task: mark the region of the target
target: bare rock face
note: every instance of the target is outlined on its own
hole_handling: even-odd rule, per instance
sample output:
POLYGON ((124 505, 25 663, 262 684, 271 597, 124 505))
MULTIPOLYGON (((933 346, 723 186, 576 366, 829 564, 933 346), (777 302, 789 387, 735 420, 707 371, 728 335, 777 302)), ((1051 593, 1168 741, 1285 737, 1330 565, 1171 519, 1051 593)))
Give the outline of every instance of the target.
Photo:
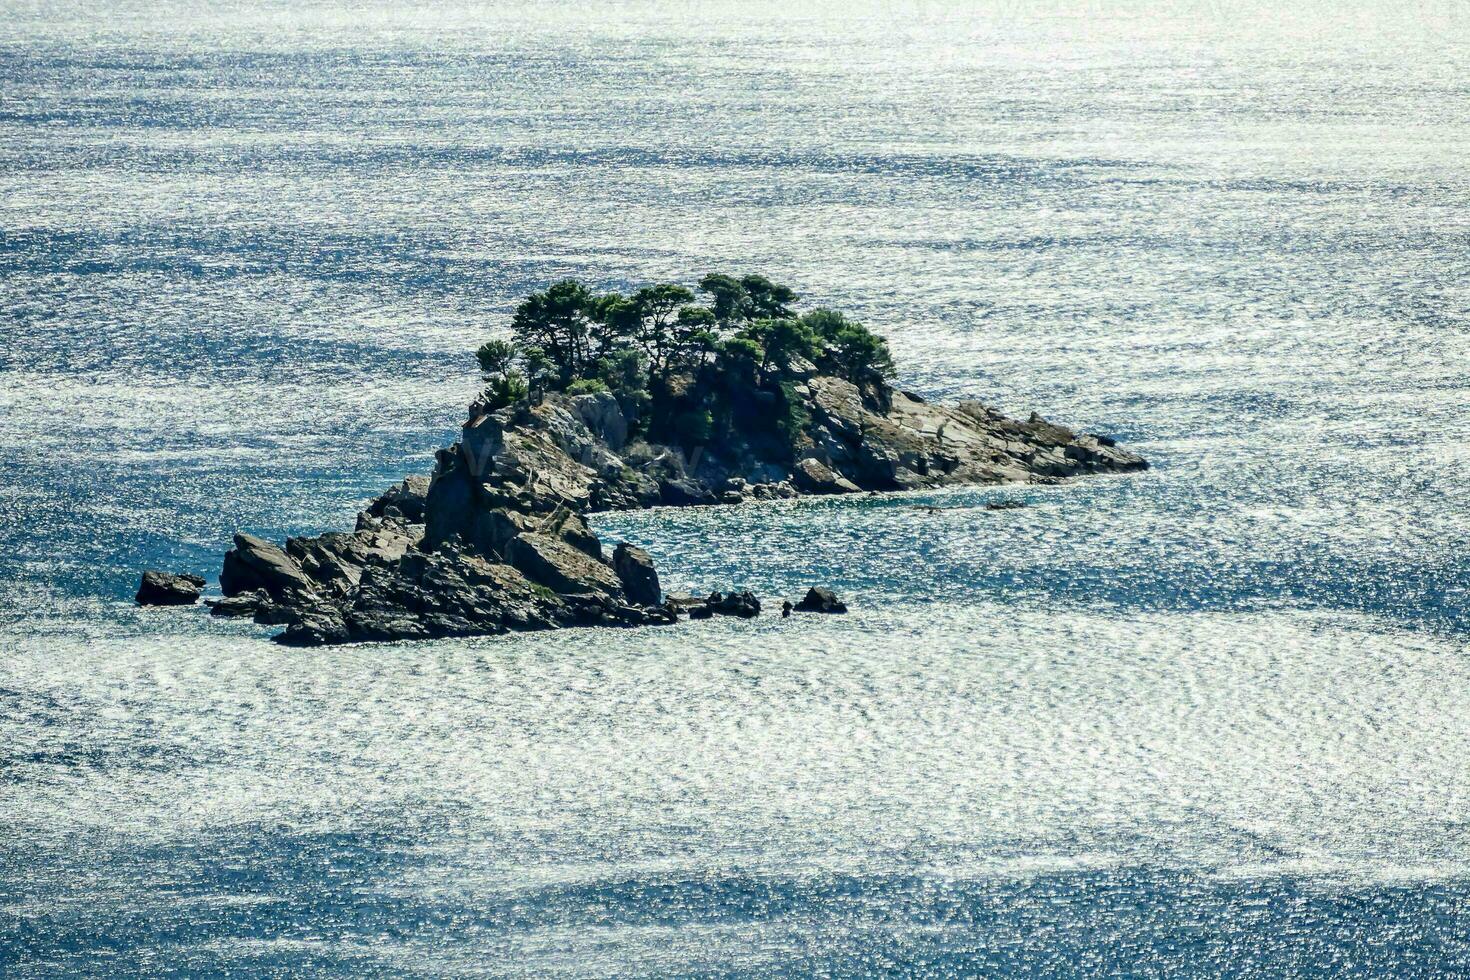
POLYGON ((817 494, 826 494, 859 492, 861 488, 849 480, 814 458, 804 458, 795 464, 793 470, 793 481, 797 487, 808 493, 817 494))
POLYGON ((660 605, 663 597, 659 579, 654 563, 646 551, 623 541, 615 548, 613 556, 613 567, 630 601, 637 604, 648 606, 660 605))
POLYGON ((210 607, 212 616, 232 618, 254 616, 260 608, 270 602, 268 594, 263 590, 248 592, 220 599, 205 600, 206 605, 210 607))
POLYGON ((407 523, 421 524, 424 519, 424 511, 429 483, 429 477, 416 475, 407 477, 399 484, 386 491, 372 502, 368 509, 369 515, 380 518, 387 517, 399 519, 407 523))
POLYGON ((528 533, 517 536, 507 548, 507 561, 530 579, 558 593, 596 594, 618 599, 625 597, 622 585, 613 569, 558 538, 538 533, 528 533))
POLYGON ((202 577, 185 573, 171 573, 154 570, 144 571, 134 600, 141 606, 174 605, 191 605, 199 600, 205 581, 202 577))
POLYGON ((255 536, 238 532, 234 537, 235 547, 226 553, 220 579, 221 590, 227 596, 262 589, 278 600, 289 594, 310 593, 313 589, 311 581, 282 548, 255 536))
POLYGON ((627 442, 628 432, 627 421, 615 397, 606 391, 598 393, 576 396, 570 399, 586 428, 613 452, 621 450, 627 442))

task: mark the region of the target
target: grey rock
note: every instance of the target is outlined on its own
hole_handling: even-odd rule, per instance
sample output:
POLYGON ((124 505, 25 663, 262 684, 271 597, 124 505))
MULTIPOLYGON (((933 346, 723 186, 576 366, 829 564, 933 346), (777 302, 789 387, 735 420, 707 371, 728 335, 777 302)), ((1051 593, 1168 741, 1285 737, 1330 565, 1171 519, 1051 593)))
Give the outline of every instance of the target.
POLYGON ((507 551, 508 562, 531 580, 559 593, 591 593, 621 599, 624 594, 622 586, 613 570, 558 538, 538 533, 527 533, 517 536, 510 544, 507 551))
POLYGON ((206 604, 210 607, 212 616, 225 617, 253 617, 260 606, 269 602, 268 594, 261 590, 260 591, 243 593, 235 596, 216 599, 206 600, 206 604))
POLYGON ((673 477, 660 480, 660 502, 667 506, 706 506, 718 502, 715 494, 702 483, 691 477, 673 477))
POLYGON ((627 421, 617 400, 611 393, 601 392, 577 396, 570 399, 586 427, 613 451, 621 450, 626 443, 628 432, 627 421))
POLYGON ((368 513, 376 517, 393 516, 388 513, 390 509, 396 510, 397 515, 400 519, 409 523, 422 523, 430 481, 427 476, 415 475, 405 478, 401 483, 384 492, 369 505, 368 513))
POLYGON ((662 592, 658 575, 652 560, 645 550, 623 541, 613 552, 613 567, 630 601, 647 606, 657 606, 662 600, 662 592))
MULTIPOLYGON (((728 439, 694 454, 631 436, 624 408, 608 393, 573 396, 551 393, 492 411, 484 400, 472 406, 458 443, 438 453, 432 477, 410 477, 379 496, 359 515, 353 533, 290 539, 284 548, 241 534, 225 558, 218 615, 246 615, 287 626, 280 642, 299 645, 462 635, 575 626, 643 625, 719 615, 757 616, 761 603, 747 591, 660 600, 657 570, 642 551, 620 547, 609 560, 582 516, 593 511, 783 499, 803 495, 927 488, 952 484, 1051 483, 1090 473, 1128 472, 1148 465, 1109 438, 1078 432, 1035 415, 1022 422, 975 402, 939 406, 873 379, 859 384, 819 373, 813 365, 792 362, 762 389, 735 394, 728 439), (770 431, 774 410, 788 401, 811 421, 792 433, 770 431)), ((827 590, 815 590, 794 609, 836 611, 843 603, 827 590)))
POLYGON ((814 458, 807 458, 796 462, 793 473, 793 480, 801 489, 813 494, 826 494, 858 492, 861 488, 814 458))
POLYGON ((205 581, 202 577, 186 573, 172 573, 155 570, 147 570, 142 575, 134 600, 141 606, 174 605, 188 605, 196 603, 200 597, 205 581))
POLYGON ((220 580, 221 591, 227 596, 263 589, 276 601, 295 593, 308 593, 312 591, 312 582, 295 562, 278 546, 250 534, 238 533, 234 537, 234 547, 225 554, 220 580))

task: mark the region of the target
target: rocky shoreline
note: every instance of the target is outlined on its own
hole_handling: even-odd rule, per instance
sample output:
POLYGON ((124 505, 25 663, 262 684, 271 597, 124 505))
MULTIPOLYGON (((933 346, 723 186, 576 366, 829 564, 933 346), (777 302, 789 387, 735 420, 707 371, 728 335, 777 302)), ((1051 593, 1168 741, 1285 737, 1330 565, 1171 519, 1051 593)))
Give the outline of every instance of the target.
MULTIPOLYGON (((583 517, 590 512, 663 506, 728 505, 806 495, 896 491, 960 484, 1057 483, 1075 476, 1143 470, 1148 462, 1100 435, 1080 434, 1034 415, 1026 422, 1011 419, 974 401, 942 407, 879 382, 865 387, 812 371, 791 387, 807 421, 784 463, 748 444, 700 447, 691 452, 630 437, 628 421, 612 395, 550 393, 491 411, 473 404, 459 442, 439 452, 432 475, 409 477, 371 502, 351 531, 288 539, 283 547, 241 532, 225 556, 219 583, 225 599, 208 600, 217 616, 248 616, 260 623, 286 627, 274 640, 294 646, 494 634, 575 626, 672 624, 682 617, 757 616, 761 602, 747 592, 716 593, 705 599, 663 595, 653 560, 641 549, 623 542, 609 554, 583 517)), ((815 589, 802 603, 782 610, 841 612, 846 607, 826 589, 815 589)))

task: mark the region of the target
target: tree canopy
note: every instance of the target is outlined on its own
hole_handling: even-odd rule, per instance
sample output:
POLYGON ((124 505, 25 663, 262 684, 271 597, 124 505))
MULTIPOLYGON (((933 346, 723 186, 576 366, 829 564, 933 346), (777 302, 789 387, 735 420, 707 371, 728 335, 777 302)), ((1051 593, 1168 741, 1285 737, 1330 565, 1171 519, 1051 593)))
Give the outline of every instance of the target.
POLYGON ((476 351, 492 407, 509 404, 533 390, 581 392, 606 391, 616 396, 635 427, 677 438, 705 438, 742 405, 752 413, 762 391, 787 409, 785 427, 789 430, 793 382, 812 370, 839 376, 865 388, 893 377, 895 368, 885 340, 842 314, 822 308, 798 314, 796 291, 758 275, 711 274, 700 279, 697 292, 678 284, 655 284, 626 295, 616 292, 598 294, 579 281, 566 279, 527 297, 516 309, 511 323, 513 342, 494 339, 476 351))

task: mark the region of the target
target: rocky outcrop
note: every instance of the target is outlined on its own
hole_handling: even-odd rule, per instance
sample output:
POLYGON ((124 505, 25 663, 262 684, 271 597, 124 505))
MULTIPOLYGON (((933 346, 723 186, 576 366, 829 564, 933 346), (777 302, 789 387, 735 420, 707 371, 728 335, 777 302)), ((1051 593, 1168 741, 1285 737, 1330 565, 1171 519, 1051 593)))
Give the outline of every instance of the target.
POLYGON ((625 596, 621 583, 613 569, 557 537, 541 533, 523 533, 512 539, 505 552, 508 562, 532 581, 561 594, 595 594, 621 601, 625 596))
MULTIPOLYGON (((657 569, 645 551, 625 542, 608 555, 582 515, 604 510, 737 503, 797 496, 924 488, 960 483, 1052 483, 1078 475, 1143 469, 1146 461, 1101 436, 1080 434, 1034 415, 1022 423, 974 402, 946 408, 877 383, 865 389, 811 368, 793 372, 781 390, 797 402, 789 416, 806 421, 778 444, 766 432, 732 436, 729 445, 682 447, 653 444, 640 437, 611 394, 549 395, 494 411, 473 405, 458 443, 438 453, 431 477, 409 477, 373 501, 358 515, 355 530, 288 539, 284 548, 242 532, 226 554, 220 582, 225 599, 212 601, 215 616, 251 616, 258 622, 286 626, 278 641, 298 646, 488 634, 579 625, 632 626, 725 615, 749 618, 760 614, 761 602, 750 592, 716 592, 704 599, 662 595, 657 569)), ((829 589, 815 588, 794 609, 840 613, 847 608, 829 589)), ((750 411, 768 414, 776 406, 761 403, 750 411)))
POLYGON ((659 577, 651 557, 642 549, 623 541, 618 545, 613 554, 613 567, 629 599, 633 602, 645 605, 658 605, 663 598, 659 577))
POLYGON ((280 600, 290 596, 310 594, 313 590, 311 580, 297 563, 291 559, 283 549, 267 541, 246 533, 237 533, 234 537, 234 548, 226 552, 220 577, 221 591, 227 596, 234 596, 247 591, 264 590, 273 599, 280 600))
POLYGON ((831 589, 823 587, 812 587, 801 601, 793 607, 796 612, 814 612, 832 614, 847 613, 847 607, 831 589))
POLYGON ((199 601, 205 581, 202 577, 185 573, 171 573, 149 569, 143 573, 135 598, 136 603, 141 606, 178 605, 190 605, 199 601))

